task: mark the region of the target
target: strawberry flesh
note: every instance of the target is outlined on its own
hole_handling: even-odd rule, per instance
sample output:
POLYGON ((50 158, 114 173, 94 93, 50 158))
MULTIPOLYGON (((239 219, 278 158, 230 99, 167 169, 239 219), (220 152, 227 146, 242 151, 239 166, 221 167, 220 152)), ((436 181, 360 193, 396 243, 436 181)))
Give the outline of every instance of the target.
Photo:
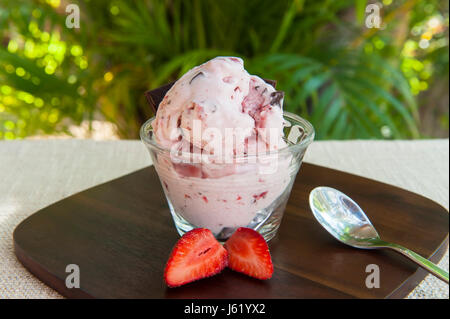
POLYGON ((242 227, 237 229, 235 233, 226 241, 225 248, 228 252, 228 267, 235 271, 237 271, 258 279, 265 280, 271 278, 273 273, 273 266, 268 246, 262 235, 252 229, 242 227))
POLYGON ((176 287, 204 278, 212 276, 219 273, 227 266, 228 254, 224 248, 214 237, 210 230, 203 228, 197 228, 188 232, 182 236, 173 249, 165 268, 164 277, 166 284, 170 287, 176 287))

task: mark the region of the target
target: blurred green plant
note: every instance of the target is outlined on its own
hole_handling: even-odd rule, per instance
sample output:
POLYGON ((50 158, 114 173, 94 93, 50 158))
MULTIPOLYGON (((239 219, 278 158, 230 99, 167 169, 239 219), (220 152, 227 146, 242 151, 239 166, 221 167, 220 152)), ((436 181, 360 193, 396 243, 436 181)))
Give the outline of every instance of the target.
MULTIPOLYGON (((115 124, 122 138, 136 138, 141 124, 153 114, 144 99, 143 92, 174 80, 190 68, 218 55, 230 55, 243 57, 249 72, 277 80, 278 88, 286 92, 285 108, 310 120, 316 128, 318 139, 420 138, 424 136, 420 126, 420 94, 436 81, 448 81, 448 3, 443 1, 383 1, 381 29, 368 29, 365 25, 367 1, 331 0, 318 1, 308 0, 279 1, 259 0, 203 0, 128 1, 124 0, 69 1, 79 5, 81 16, 80 29, 70 29, 65 26, 67 2, 58 0, 1 0, 0 13, 0 139, 15 139, 37 134, 70 133, 67 126, 100 117, 115 124)), ((441 125, 448 133, 448 106, 441 125)))

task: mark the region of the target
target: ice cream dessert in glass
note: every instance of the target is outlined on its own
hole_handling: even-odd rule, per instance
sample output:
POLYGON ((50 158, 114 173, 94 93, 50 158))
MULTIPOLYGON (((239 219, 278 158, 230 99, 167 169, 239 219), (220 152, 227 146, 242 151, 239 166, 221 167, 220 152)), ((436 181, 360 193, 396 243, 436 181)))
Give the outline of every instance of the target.
POLYGON ((235 57, 217 57, 185 73, 167 92, 157 108, 156 116, 148 120, 141 128, 141 138, 148 149, 164 190, 175 225, 180 235, 197 227, 209 228, 218 240, 225 240, 239 227, 247 227, 257 230, 269 241, 276 234, 294 181, 307 148, 314 138, 314 129, 310 123, 296 115, 283 111, 283 93, 257 76, 249 74, 244 68, 243 60, 235 57))

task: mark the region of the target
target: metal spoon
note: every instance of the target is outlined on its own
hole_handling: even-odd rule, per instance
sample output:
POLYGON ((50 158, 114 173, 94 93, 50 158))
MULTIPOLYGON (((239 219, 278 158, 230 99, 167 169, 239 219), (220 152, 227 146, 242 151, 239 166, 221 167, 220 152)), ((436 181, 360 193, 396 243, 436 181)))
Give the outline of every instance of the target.
POLYGON ((407 257, 411 260, 443 281, 449 284, 449 274, 427 259, 408 249, 397 244, 386 242, 381 239, 376 230, 361 208, 350 198, 338 190, 328 187, 317 187, 311 191, 309 198, 310 206, 315 217, 322 226, 337 239, 343 243, 356 248, 369 249, 378 249, 387 248, 398 252, 407 257))

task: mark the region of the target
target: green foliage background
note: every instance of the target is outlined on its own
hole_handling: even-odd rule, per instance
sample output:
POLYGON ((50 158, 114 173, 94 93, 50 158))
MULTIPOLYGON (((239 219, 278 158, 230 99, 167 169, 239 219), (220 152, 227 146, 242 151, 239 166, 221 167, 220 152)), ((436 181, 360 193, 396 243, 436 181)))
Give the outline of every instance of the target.
POLYGON ((84 0, 75 1, 51 0, 0 0, 0 139, 14 139, 40 134, 69 133, 68 126, 99 117, 116 124, 121 138, 136 138, 141 124, 153 114, 144 99, 143 92, 174 80, 190 68, 218 55, 230 55, 243 57, 249 72, 278 81, 278 88, 286 92, 285 108, 310 120, 317 129, 317 139, 393 139, 430 137, 421 122, 421 112, 433 112, 432 126, 439 126, 444 135, 448 136, 448 1, 383 0, 381 29, 370 29, 365 26, 367 1, 333 0, 245 0, 163 0, 128 1, 84 0), (66 28, 66 5, 74 3, 80 7, 81 24, 79 29, 66 28), (447 89, 437 97, 447 99, 446 107, 440 109, 424 97, 438 83, 447 83, 447 89))

